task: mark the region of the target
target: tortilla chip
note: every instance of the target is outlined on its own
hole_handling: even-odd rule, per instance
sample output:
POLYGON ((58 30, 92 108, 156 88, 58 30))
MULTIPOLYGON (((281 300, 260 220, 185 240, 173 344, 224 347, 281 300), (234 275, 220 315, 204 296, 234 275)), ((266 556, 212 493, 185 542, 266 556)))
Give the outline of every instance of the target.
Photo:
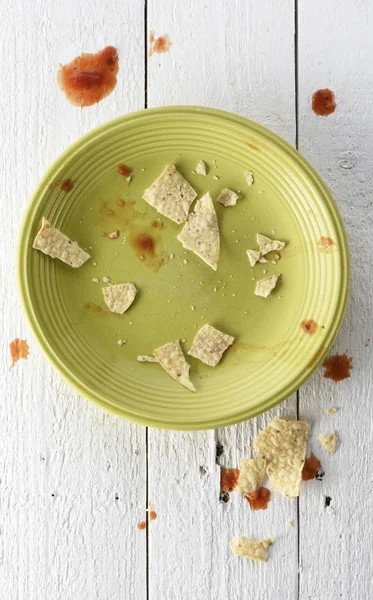
POLYGON ((197 194, 183 176, 179 173, 174 165, 170 165, 165 168, 161 174, 144 193, 143 199, 156 209, 160 213, 179 224, 185 221, 188 215, 190 207, 197 194))
POLYGON ((273 489, 276 490, 289 497, 297 497, 300 493, 300 485, 302 478, 302 472, 305 459, 307 438, 309 429, 309 423, 304 421, 290 420, 275 418, 266 429, 260 432, 253 445, 255 451, 259 457, 267 461, 267 465, 266 472, 271 481, 273 489))
POLYGON ((189 375, 190 367, 185 358, 178 340, 177 341, 168 343, 153 351, 153 354, 156 359, 163 368, 171 377, 190 390, 195 392, 195 388, 190 380, 189 375))
POLYGON ((122 283, 120 284, 110 285, 102 289, 102 294, 103 292, 105 302, 111 312, 119 314, 123 314, 131 305, 136 297, 137 289, 133 283, 122 283))
POLYGON ((319 438, 321 444, 330 454, 334 454, 336 450, 337 442, 337 437, 335 432, 332 432, 326 435, 320 435, 319 438))
POLYGON ((246 537, 242 536, 237 540, 231 540, 229 545, 231 550, 235 555, 244 557, 262 562, 266 561, 269 546, 272 545, 274 540, 270 538, 265 539, 256 541, 246 537))
POLYGON ((270 252, 283 249, 286 243, 278 240, 273 240, 261 234, 257 234, 256 238, 259 246, 259 251, 262 256, 267 254, 270 252))
POLYGON ((240 460, 240 473, 235 490, 236 491, 244 495, 250 494, 256 491, 262 485, 266 472, 266 460, 260 458, 256 459, 244 459, 246 458, 240 460))
POLYGON ((267 298, 275 287, 280 276, 280 274, 276 274, 269 276, 258 281, 257 280, 255 291, 255 295, 263 297, 263 298, 267 298))
POLYGON ((139 355, 138 354, 137 359, 139 362, 150 363, 156 363, 158 362, 156 358, 152 356, 146 355, 139 355))
POLYGON ((59 230, 50 225, 47 219, 43 216, 42 221, 42 225, 35 238, 33 244, 33 248, 39 250, 52 258, 56 258, 69 265, 74 268, 77 268, 83 265, 90 257, 90 255, 80 248, 76 242, 72 242, 68 237, 59 230))
POLYGON ((189 216, 186 223, 178 237, 184 248, 192 251, 198 256, 207 264, 216 271, 220 250, 220 239, 218 223, 214 206, 209 193, 207 193, 197 201, 194 210, 189 216))
POLYGON ((198 332, 195 337, 191 348, 188 353, 190 355, 200 360, 210 366, 216 366, 220 361, 224 352, 234 341, 234 337, 224 333, 206 323, 198 332))
POLYGON ((236 205, 239 195, 235 192, 231 190, 228 188, 223 188, 219 195, 217 199, 217 202, 224 205, 225 207, 232 206, 236 205))
POLYGON ((196 174, 199 174, 205 176, 207 175, 207 167, 206 163, 202 160, 200 160, 197 165, 195 170, 196 174))

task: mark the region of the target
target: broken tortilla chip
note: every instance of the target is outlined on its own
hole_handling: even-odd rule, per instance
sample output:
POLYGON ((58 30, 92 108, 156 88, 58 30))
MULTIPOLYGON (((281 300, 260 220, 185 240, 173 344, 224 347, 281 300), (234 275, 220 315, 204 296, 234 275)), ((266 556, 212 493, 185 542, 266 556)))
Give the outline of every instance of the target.
POLYGON ((105 302, 111 312, 119 314, 123 314, 132 304, 137 294, 137 289, 133 283, 122 283, 118 284, 110 285, 102 289, 105 302))
POLYGON ((259 251, 262 256, 267 254, 270 252, 283 249, 286 243, 278 240, 273 240, 261 234, 257 234, 256 238, 259 247, 259 251))
POLYGON ((217 218, 214 206, 209 193, 207 193, 197 201, 194 210, 189 216, 181 232, 178 236, 178 240, 182 243, 183 247, 193 252, 203 260, 207 264, 216 271, 220 252, 220 238, 217 218))
POLYGON ((191 391, 195 391, 195 387, 190 380, 189 375, 190 367, 185 358, 181 348, 179 340, 168 343, 153 351, 153 353, 155 358, 167 373, 174 379, 191 391))
POLYGON ((320 435, 319 438, 321 444, 330 454, 334 454, 336 450, 337 442, 337 437, 335 432, 332 432, 326 435, 320 435))
POLYGON ((256 491, 261 485, 266 474, 266 460, 260 458, 256 459, 249 459, 243 458, 240 462, 240 473, 235 490, 236 491, 244 495, 250 494, 256 491))
POLYGON ((269 276, 258 281, 257 280, 255 291, 255 295, 263 297, 263 298, 267 298, 275 287, 280 276, 280 274, 276 274, 269 276))
POLYGON ((272 544, 274 540, 270 538, 265 539, 256 541, 252 539, 243 536, 236 540, 231 540, 229 544, 231 550, 235 555, 244 557, 262 562, 265 562, 267 557, 268 549, 272 544))
POLYGON ((305 459, 307 436, 308 438, 309 423, 304 421, 290 420, 275 418, 266 429, 260 432, 253 445, 255 451, 259 457, 267 460, 267 466, 266 471, 274 489, 289 497, 297 497, 300 493, 300 485, 302 478, 302 472, 305 459))
POLYGON ((33 244, 33 248, 39 250, 52 258, 56 258, 69 265, 74 268, 77 268, 83 265, 90 257, 90 255, 80 248, 77 242, 73 242, 64 234, 58 229, 50 225, 47 219, 43 216, 42 221, 42 225, 35 238, 33 244))
POLYGON ((190 206, 198 194, 191 186, 183 176, 179 173, 174 165, 165 166, 165 168, 161 174, 143 194, 143 199, 156 209, 160 213, 179 224, 185 221, 189 212, 190 206))
POLYGON ((156 358, 154 356, 144 355, 139 355, 138 354, 137 359, 139 362, 150 363, 156 363, 158 362, 156 358))
POLYGON ((217 202, 227 207, 236 205, 239 195, 235 192, 231 190, 228 188, 223 188, 219 195, 217 199, 217 202))
POLYGON ((224 352, 234 341, 234 337, 224 333, 206 323, 198 332, 195 337, 191 348, 188 353, 190 355, 200 360, 210 366, 216 366, 220 361, 224 352))

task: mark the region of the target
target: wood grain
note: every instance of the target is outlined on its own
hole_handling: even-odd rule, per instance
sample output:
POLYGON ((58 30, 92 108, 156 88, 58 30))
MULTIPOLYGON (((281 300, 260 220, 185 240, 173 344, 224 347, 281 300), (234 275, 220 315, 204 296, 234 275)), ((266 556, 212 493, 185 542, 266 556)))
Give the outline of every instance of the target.
MULTIPOLYGON (((217 440, 223 443, 225 450, 221 464, 236 466, 240 458, 248 455, 255 433, 276 414, 295 415, 295 402, 294 398, 261 418, 217 432, 203 432, 187 434, 149 430, 149 496, 155 503, 159 517, 150 527, 149 538, 150 578, 150 597, 166 599, 184 598, 233 600, 246 597, 250 589, 250 599, 274 598, 293 600, 297 597, 297 529, 288 527, 289 520, 296 524, 296 503, 276 496, 267 513, 251 513, 248 504, 235 494, 227 506, 219 502, 220 467, 215 462, 217 440), (229 540, 238 535, 273 536, 277 539, 270 560, 266 565, 252 563, 233 556, 228 548, 229 540)), ((190 0, 175 3, 171 0, 151 0, 148 4, 148 29, 155 31, 155 37, 168 34, 173 45, 168 54, 154 54, 148 60, 148 106, 175 104, 199 104, 233 111, 259 121, 284 137, 291 143, 295 143, 294 18, 294 2, 282 1, 272 5, 239 1, 209 0, 202 3, 190 0)))
POLYGON ((86 600, 146 597, 146 548, 144 532, 138 532, 136 525, 145 516, 145 429, 108 416, 73 392, 52 369, 40 352, 20 310, 15 279, 15 253, 20 221, 32 191, 43 172, 65 147, 91 128, 113 117, 144 106, 144 29, 142 0, 113 0, 110 4, 81 2, 48 3, 43 0, 6 1, 1 4, 0 71, 1 86, 0 135, 3 147, 0 156, 0 181, 2 213, 0 243, 1 316, 0 449, 0 597, 11 600, 40 599, 86 600), (56 84, 57 63, 70 60, 83 51, 96 51, 108 44, 118 45, 121 61, 121 76, 115 93, 97 106, 81 110, 69 105, 56 84), (17 336, 28 339, 31 353, 27 361, 19 361, 11 372, 8 343, 17 336))
POLYGON ((309 494, 302 498, 300 507, 301 561, 300 598, 316 600, 358 598, 365 600, 371 598, 373 525, 371 517, 373 478, 370 463, 373 413, 372 396, 372 345, 367 341, 373 339, 372 315, 373 255, 372 229, 373 221, 371 191, 373 183, 372 158, 373 143, 372 94, 373 67, 371 57, 371 27, 373 20, 373 4, 367 1, 341 3, 333 0, 327 3, 318 0, 311 3, 299 3, 299 110, 300 116, 299 137, 300 149, 320 173, 332 191, 344 220, 350 245, 352 265, 351 295, 346 319, 332 352, 346 353, 354 359, 350 378, 337 384, 321 377, 321 369, 300 392, 301 415, 313 422, 312 443, 314 451, 321 459, 325 474, 323 482, 312 482, 309 494), (335 113, 325 118, 317 117, 311 111, 311 98, 316 89, 328 87, 335 93, 337 105, 335 113), (318 434, 336 430, 341 442, 335 455, 329 456, 319 445, 318 434), (333 416, 325 415, 325 408, 336 406, 339 411, 333 416), (326 497, 332 498, 330 506, 325 506, 326 497))

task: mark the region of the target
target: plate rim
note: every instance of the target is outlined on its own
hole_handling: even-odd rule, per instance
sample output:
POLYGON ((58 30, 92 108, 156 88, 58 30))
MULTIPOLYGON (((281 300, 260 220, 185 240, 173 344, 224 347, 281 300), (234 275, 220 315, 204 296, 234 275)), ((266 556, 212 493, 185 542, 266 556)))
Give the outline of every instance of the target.
POLYGON ((350 254, 347 235, 342 217, 335 201, 329 189, 321 177, 302 154, 284 139, 264 126, 247 118, 228 111, 201 106, 177 105, 175 106, 163 106, 131 112, 106 122, 90 130, 67 147, 52 163, 39 180, 29 200, 22 220, 17 244, 16 272, 18 289, 22 308, 36 341, 46 358, 69 386, 86 399, 103 409, 120 418, 142 425, 167 430, 193 431, 215 429, 240 423, 264 413, 288 398, 306 382, 321 364, 334 342, 345 316, 348 304, 351 274, 350 254), (334 221, 343 242, 340 247, 342 268, 341 287, 341 303, 336 314, 323 350, 313 364, 311 370, 305 371, 279 394, 271 397, 259 407, 255 407, 223 419, 208 419, 204 422, 182 424, 178 422, 165 422, 154 417, 142 418, 123 407, 119 409, 101 397, 95 397, 93 393, 69 371, 64 366, 45 338, 42 329, 34 315, 25 272, 25 257, 23 240, 28 235, 29 223, 38 207, 37 198, 45 188, 46 183, 72 153, 82 147, 92 139, 109 129, 130 121, 157 114, 162 115, 171 113, 195 113, 230 121, 257 131, 278 146, 282 147, 294 159, 322 190, 332 210, 334 221))

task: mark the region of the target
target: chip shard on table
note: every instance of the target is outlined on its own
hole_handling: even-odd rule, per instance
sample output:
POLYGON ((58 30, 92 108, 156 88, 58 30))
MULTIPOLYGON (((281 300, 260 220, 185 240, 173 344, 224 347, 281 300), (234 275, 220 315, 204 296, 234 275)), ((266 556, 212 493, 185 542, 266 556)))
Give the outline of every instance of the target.
POLYGON ((261 458, 255 459, 242 458, 240 462, 240 472, 235 490, 236 491, 244 495, 251 494, 260 488, 264 480, 266 473, 266 460, 261 458))
POLYGON ((254 293, 258 296, 265 298, 267 298, 275 287, 280 276, 280 274, 274 274, 257 281, 254 293))
POLYGON ((190 379, 189 374, 190 367, 185 358, 178 339, 176 341, 167 343, 153 351, 153 355, 162 367, 172 378, 191 391, 195 392, 195 388, 190 379))
POLYGON ((137 359, 139 362, 148 363, 156 363, 158 362, 156 358, 154 356, 148 355, 139 355, 138 354, 137 359))
POLYGON ((269 547, 273 544, 274 540, 272 538, 268 538, 260 540, 254 540, 244 536, 241 536, 238 540, 232 539, 229 544, 231 550, 233 554, 257 561, 262 562, 266 562, 269 547))
POLYGON ((217 202, 223 205, 224 207, 235 206, 239 197, 237 193, 232 190, 228 188, 223 188, 220 193, 217 199, 217 202))
POLYGON ((207 175, 207 166, 205 162, 206 161, 200 160, 197 165, 195 169, 195 173, 200 175, 205 176, 207 175))
POLYGON ((326 413, 329 415, 333 415, 337 412, 337 408, 333 407, 328 407, 330 408, 326 409, 326 413))
POLYGON ((214 270, 216 271, 220 252, 220 237, 217 217, 213 203, 209 193, 206 194, 197 200, 193 212, 190 213, 182 230, 178 237, 184 248, 191 251, 195 254, 214 270))
POLYGON ((331 432, 331 433, 324 435, 319 435, 319 440, 324 449, 331 454, 334 454, 336 450, 337 444, 337 437, 335 432, 331 432))
POLYGON ((122 283, 105 286, 102 290, 105 302, 111 312, 119 314, 124 314, 132 304, 136 296, 137 292, 136 286, 132 283, 122 283))
POLYGON ((84 264, 90 257, 88 253, 81 249, 77 243, 72 241, 58 229, 52 226, 47 219, 43 216, 41 227, 36 236, 33 243, 33 248, 39 250, 52 258, 56 258, 74 268, 78 268, 84 264))
POLYGON ((256 237, 257 243, 259 247, 259 253, 263 256, 273 251, 282 250, 285 246, 285 242, 277 240, 273 240, 261 234, 257 234, 256 237))
POLYGON ((174 165, 168 165, 157 179, 145 191, 143 195, 143 199, 160 213, 179 224, 185 221, 188 216, 190 207, 197 195, 197 193, 188 182, 178 171, 174 165))
POLYGON ((309 423, 305 421, 290 420, 278 418, 272 420, 268 427, 260 432, 253 445, 254 450, 259 457, 267 461, 266 472, 272 484, 272 488, 291 498, 299 496, 300 492, 300 486, 302 479, 302 472, 305 460, 307 439, 309 430, 309 423))
POLYGON ((190 355, 200 360, 206 364, 213 367, 218 364, 227 348, 233 344, 235 338, 234 337, 224 333, 208 324, 205 324, 197 333, 193 341, 192 346, 188 353, 190 355))

